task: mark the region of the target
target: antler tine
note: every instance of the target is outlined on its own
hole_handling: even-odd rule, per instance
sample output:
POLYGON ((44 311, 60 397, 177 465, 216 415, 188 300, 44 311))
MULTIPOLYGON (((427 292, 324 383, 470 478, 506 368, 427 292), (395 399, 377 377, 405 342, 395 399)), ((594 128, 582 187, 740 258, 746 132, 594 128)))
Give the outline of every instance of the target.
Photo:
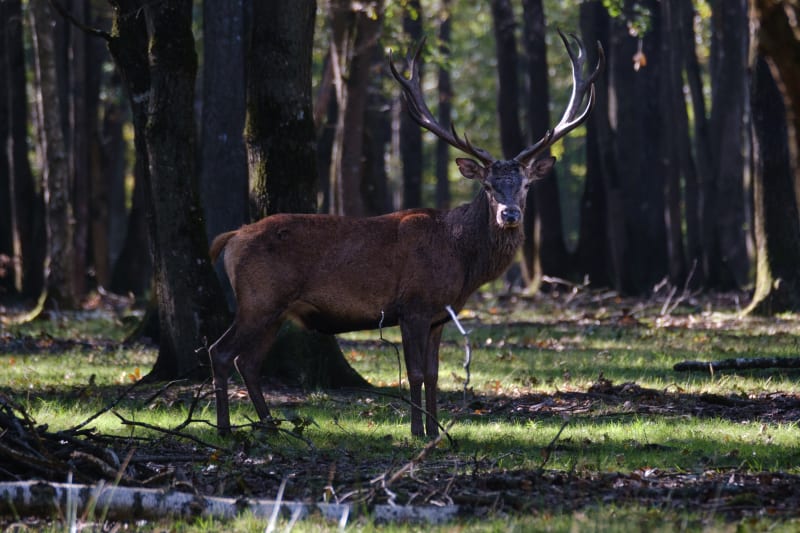
POLYGON ((391 72, 403 90, 402 96, 407 106, 408 113, 415 122, 452 146, 475 157, 485 164, 489 164, 495 160, 488 152, 471 144, 465 134, 463 141, 458 135, 453 124, 449 131, 438 123, 425 102, 421 87, 421 82, 419 74, 419 59, 425 40, 424 36, 417 46, 413 55, 409 54, 406 59, 410 73, 408 77, 400 73, 394 64, 391 50, 389 54, 389 64, 391 72))
POLYGON ((605 63, 605 55, 601 44, 597 41, 598 63, 588 77, 584 77, 583 73, 587 55, 583 42, 577 35, 570 33, 569 35, 578 47, 576 51, 565 34, 559 28, 558 33, 564 44, 571 62, 573 84, 569 102, 558 124, 553 128, 547 131, 541 139, 518 154, 514 159, 526 165, 531 159, 540 154, 557 141, 584 122, 588 117, 595 103, 595 82, 602 71, 605 63), (586 105, 581 111, 581 105, 584 99, 588 100, 586 105))

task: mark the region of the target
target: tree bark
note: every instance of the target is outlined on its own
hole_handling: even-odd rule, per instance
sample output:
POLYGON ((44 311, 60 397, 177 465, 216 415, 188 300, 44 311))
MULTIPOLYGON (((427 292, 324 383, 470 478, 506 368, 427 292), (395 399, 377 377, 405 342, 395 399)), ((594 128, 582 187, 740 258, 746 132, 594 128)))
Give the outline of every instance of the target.
POLYGON ((6 57, 6 31, 5 23, 7 19, 5 3, 0 2, 0 54, 0 81, 0 105, 0 299, 15 290, 15 268, 13 264, 12 195, 11 176, 7 152, 4 148, 9 135, 8 85, 5 81, 9 79, 6 57))
POLYGON ((680 14, 675 2, 660 2, 661 42, 661 57, 664 64, 661 74, 658 95, 662 117, 671 117, 675 128, 682 133, 678 135, 661 135, 660 152, 664 173, 664 192, 665 208, 664 213, 666 232, 668 277, 671 284, 680 286, 684 284, 687 274, 686 257, 684 247, 683 232, 684 220, 682 214, 682 178, 686 179, 688 163, 685 157, 691 153, 688 144, 688 120, 686 116, 686 106, 683 94, 683 52, 681 47, 680 14))
MULTIPOLYGON (((449 182, 450 156, 450 146, 444 139, 436 138, 436 207, 440 209, 449 209, 451 205, 451 198, 449 182)), ((445 128, 450 128, 451 122, 452 106, 451 102, 453 94, 449 68, 444 63, 439 66, 437 88, 439 96, 438 101, 437 118, 439 123, 445 128)), ((447 58, 449 54, 449 48, 451 36, 451 0, 442 0, 439 31, 440 53, 443 58, 447 58)))
POLYGON ((712 106, 709 124, 711 138, 712 178, 704 188, 705 237, 704 244, 707 283, 712 288, 725 290, 744 286, 748 281, 749 259, 745 227, 750 218, 746 213, 750 206, 745 201, 744 180, 745 156, 743 150, 745 134, 744 130, 747 34, 747 11, 746 0, 713 0, 712 5, 712 33, 711 60, 712 106))
MULTIPOLYGON (((609 55, 607 69, 596 83, 596 100, 594 110, 587 120, 586 179, 580 203, 580 221, 578 242, 575 253, 577 269, 588 277, 592 286, 610 286, 621 292, 624 253, 627 248, 627 238, 624 231, 624 219, 617 214, 621 212, 621 193, 613 146, 614 134, 609 121, 609 95, 611 62, 615 59, 609 55)), ((610 51, 609 16, 604 6, 598 0, 580 4, 580 27, 586 43, 600 42, 606 52, 610 51)), ((588 62, 595 65, 596 53, 590 46, 588 62)))
POLYGON ((145 4, 144 11, 149 40, 150 93, 145 137, 150 167, 150 201, 152 208, 151 238, 154 245, 155 284, 159 310, 160 336, 159 356, 149 377, 157 379, 167 379, 186 375, 197 377, 209 373, 199 369, 205 360, 199 358, 196 350, 222 333, 227 319, 226 306, 207 254, 207 239, 199 202, 195 160, 194 88, 197 64, 191 27, 192 13, 192 0, 182 0, 163 4, 145 4))
MULTIPOLYGON (((422 131, 418 124, 411 119, 403 102, 400 119, 400 158, 402 163, 403 191, 402 207, 405 209, 422 207, 423 156, 422 145, 422 131)), ((419 43, 423 36, 422 9, 420 0, 407 0, 403 14, 403 31, 408 37, 411 43, 419 43)), ((420 58, 419 65, 419 74, 423 77, 424 63, 420 58)))
POLYGON ((253 3, 253 28, 248 59, 247 94, 248 108, 245 133, 253 199, 256 210, 254 219, 278 212, 315 212, 316 206, 317 182, 314 145, 314 127, 311 106, 311 51, 316 1, 303 0, 290 3, 275 1, 253 3))
POLYGON ((44 285, 44 268, 46 249, 44 214, 44 197, 36 188, 29 161, 28 124, 29 111, 26 87, 25 53, 23 43, 23 16, 20 0, 5 0, 5 24, 7 82, 9 101, 9 116, 8 159, 12 200, 11 209, 13 244, 13 259, 15 266, 15 286, 22 296, 29 299, 41 295, 44 285))
POLYGON ((751 95, 754 138, 754 221, 756 252, 756 282, 754 296, 746 312, 764 315, 800 310, 800 215, 794 190, 794 182, 790 159, 786 109, 783 104, 783 99, 766 60, 759 56, 754 67, 751 95))
MULTIPOLYGON (((206 231, 209 242, 218 234, 241 227, 248 219, 248 195, 249 191, 247 157, 242 133, 245 123, 246 109, 245 60, 246 46, 245 23, 245 8, 243 0, 203 0, 203 45, 202 98, 200 168, 200 190, 205 215, 206 231)), ((229 307, 233 308, 233 295, 221 261, 216 266, 217 276, 224 289, 229 307)), ((259 73, 258 83, 264 83, 263 73, 259 73)), ((259 65, 270 59, 258 57, 259 65)))
POLYGON ((74 221, 70 196, 69 163, 60 110, 62 98, 59 92, 56 71, 56 51, 51 21, 53 17, 47 0, 32 0, 30 4, 35 52, 37 91, 36 100, 42 127, 44 166, 42 173, 46 210, 45 215, 47 234, 47 255, 45 271, 45 287, 49 304, 64 309, 77 308, 78 298, 74 284, 74 246, 73 241, 74 221))
MULTIPOLYGON (((529 289, 535 290, 539 285, 542 275, 569 278, 574 276, 568 251, 564 239, 560 198, 556 171, 554 168, 548 176, 534 182, 528 197, 525 220, 525 243, 523 249, 526 267, 530 280, 529 289)), ((528 127, 532 143, 541 138, 552 125, 549 110, 550 99, 545 31, 546 25, 542 0, 524 0, 525 44, 528 65, 527 69, 530 82, 528 104, 528 127)), ((541 157, 550 155, 549 148, 541 157)))
MULTIPOLYGON (((347 0, 339 0, 331 3, 331 33, 330 52, 338 113, 333 141, 330 172, 331 192, 330 213, 343 215, 362 216, 367 213, 363 195, 364 181, 364 123, 370 68, 372 64, 371 41, 377 37, 380 22, 370 18, 366 12, 367 6, 347 0)), ((379 10, 378 4, 372 5, 379 10)))

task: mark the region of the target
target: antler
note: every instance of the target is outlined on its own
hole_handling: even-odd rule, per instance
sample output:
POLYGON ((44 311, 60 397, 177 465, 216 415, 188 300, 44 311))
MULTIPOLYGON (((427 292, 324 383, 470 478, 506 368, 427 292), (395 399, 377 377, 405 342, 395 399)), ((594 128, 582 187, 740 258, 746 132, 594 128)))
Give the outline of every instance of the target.
POLYGON ((559 28, 558 32, 567 50, 572 66, 573 89, 569 102, 558 124, 552 129, 547 131, 541 139, 518 154, 514 159, 525 165, 529 164, 530 161, 568 133, 583 123, 587 118, 595 102, 595 90, 594 83, 604 67, 605 58, 603 49, 599 42, 597 43, 598 61, 594 70, 587 79, 582 76, 586 59, 586 51, 580 38, 573 34, 568 34, 575 42, 578 48, 576 53, 565 35, 559 28), (586 95, 588 90, 588 103, 581 113, 576 116, 586 95))
POLYGON ((490 164, 496 160, 486 151, 471 144, 465 134, 463 140, 458 136, 453 125, 449 131, 438 123, 425 103, 420 84, 419 65, 418 61, 425 41, 424 37, 419 43, 413 55, 406 58, 411 77, 407 78, 398 71, 394 64, 391 51, 389 55, 389 65, 393 75, 401 86, 403 91, 402 95, 407 107, 410 116, 415 122, 452 146, 479 159, 485 165, 490 164))

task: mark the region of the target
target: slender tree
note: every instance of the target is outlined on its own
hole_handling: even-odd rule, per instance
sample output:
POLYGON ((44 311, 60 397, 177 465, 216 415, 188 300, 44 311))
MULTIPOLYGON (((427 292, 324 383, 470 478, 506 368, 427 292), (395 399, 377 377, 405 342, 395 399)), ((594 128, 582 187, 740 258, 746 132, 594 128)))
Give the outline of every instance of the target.
POLYGON ((29 110, 26 86, 25 52, 23 42, 23 18, 21 0, 7 0, 3 2, 5 16, 3 20, 7 77, 4 77, 8 92, 8 136, 6 144, 7 148, 11 194, 11 209, 13 257, 16 290, 27 299, 38 296, 43 291, 45 252, 44 197, 36 188, 29 159, 29 110))
MULTIPOLYGON (((401 105, 400 116, 399 147, 402 164, 403 188, 402 207, 406 209, 422 206, 423 159, 422 140, 422 133, 418 125, 411 119, 406 110, 405 104, 401 105)), ((409 0, 404 4, 403 21, 403 32, 411 43, 419 43, 423 37, 423 14, 420 0, 409 0)), ((420 61, 420 77, 424 71, 424 65, 420 61)))
POLYGON ((47 254, 45 272, 46 276, 45 289, 49 302, 61 308, 73 308, 77 306, 77 294, 74 285, 74 245, 73 241, 74 219, 70 197, 69 162, 64 136, 64 127, 60 110, 62 98, 59 90, 56 69, 56 47, 51 21, 53 17, 48 0, 33 0, 30 4, 30 13, 36 62, 36 101, 40 122, 42 146, 44 157, 42 173, 46 204, 47 254))
MULTIPOLYGON (((440 124, 446 128, 450 127, 452 110, 452 89, 450 71, 447 62, 451 37, 451 0, 442 0, 439 27, 439 43, 442 62, 438 69, 438 79, 437 88, 439 95, 438 101, 437 118, 440 124)), ((442 209, 449 209, 451 201, 449 182, 449 170, 451 166, 449 144, 437 137, 436 146, 436 207, 442 209)))

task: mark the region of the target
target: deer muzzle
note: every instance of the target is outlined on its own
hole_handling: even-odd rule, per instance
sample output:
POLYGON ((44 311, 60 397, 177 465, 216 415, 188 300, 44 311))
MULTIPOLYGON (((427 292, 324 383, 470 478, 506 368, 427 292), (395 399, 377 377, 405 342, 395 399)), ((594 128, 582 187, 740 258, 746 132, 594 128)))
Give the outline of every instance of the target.
POLYGON ((513 206, 508 206, 502 205, 498 211, 498 222, 501 227, 508 228, 512 228, 518 226, 522 220, 522 212, 520 208, 513 206))

